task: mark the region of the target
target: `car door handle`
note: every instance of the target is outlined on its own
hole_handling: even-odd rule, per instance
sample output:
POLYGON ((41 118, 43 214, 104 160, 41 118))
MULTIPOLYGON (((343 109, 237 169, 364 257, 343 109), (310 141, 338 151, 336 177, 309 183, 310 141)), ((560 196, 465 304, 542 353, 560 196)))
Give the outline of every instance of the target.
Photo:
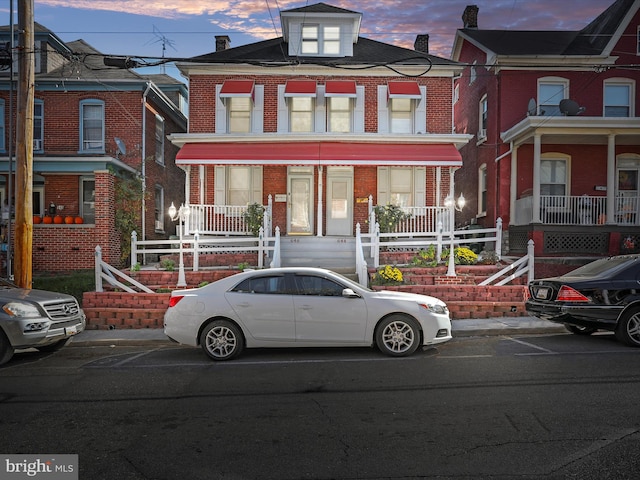
POLYGON ((244 303, 239 303, 235 305, 238 307, 250 307, 251 305, 251 304, 247 302, 242 302, 244 303))
POLYGON ((314 308, 310 305, 302 305, 301 304, 300 309, 305 310, 311 310, 314 308))

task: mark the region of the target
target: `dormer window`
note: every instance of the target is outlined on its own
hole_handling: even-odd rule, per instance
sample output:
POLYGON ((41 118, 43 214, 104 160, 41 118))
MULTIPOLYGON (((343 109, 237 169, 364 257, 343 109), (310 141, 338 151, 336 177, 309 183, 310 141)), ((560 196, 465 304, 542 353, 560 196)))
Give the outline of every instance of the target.
POLYGON ((341 53, 340 26, 302 25, 301 50, 301 55, 312 55, 327 56, 338 55, 341 53))

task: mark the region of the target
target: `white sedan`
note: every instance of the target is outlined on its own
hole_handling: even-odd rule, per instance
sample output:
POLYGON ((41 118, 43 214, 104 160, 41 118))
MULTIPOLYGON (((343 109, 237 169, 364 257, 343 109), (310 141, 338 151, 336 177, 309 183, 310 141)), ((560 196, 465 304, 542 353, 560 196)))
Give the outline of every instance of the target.
POLYGON ((213 360, 229 360, 239 355, 244 348, 291 347, 377 346, 383 353, 392 356, 404 356, 412 354, 420 345, 432 345, 446 342, 452 338, 450 316, 445 303, 434 297, 408 293, 370 290, 332 271, 316 268, 274 268, 246 271, 220 280, 200 288, 173 291, 164 320, 164 332, 171 339, 182 344, 201 347, 213 360))

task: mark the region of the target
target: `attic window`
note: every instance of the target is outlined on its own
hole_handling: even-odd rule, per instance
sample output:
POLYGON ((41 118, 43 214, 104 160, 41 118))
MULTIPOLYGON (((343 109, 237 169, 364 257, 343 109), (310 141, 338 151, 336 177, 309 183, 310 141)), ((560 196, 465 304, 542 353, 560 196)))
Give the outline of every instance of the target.
POLYGON ((323 55, 328 56, 339 55, 341 52, 341 32, 339 26, 302 25, 301 50, 301 55, 323 55))

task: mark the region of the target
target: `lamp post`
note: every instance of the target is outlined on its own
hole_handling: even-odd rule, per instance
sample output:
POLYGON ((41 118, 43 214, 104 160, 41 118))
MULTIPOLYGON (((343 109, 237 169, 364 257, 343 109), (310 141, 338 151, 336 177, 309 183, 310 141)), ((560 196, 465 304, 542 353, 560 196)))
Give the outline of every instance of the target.
POLYGON ((450 246, 448 270, 446 276, 456 276, 455 268, 454 247, 454 233, 455 211, 460 211, 464 208, 465 202, 465 197, 461 193, 456 201, 452 195, 445 198, 445 206, 449 208, 450 214, 450 246))
POLYGON ((187 286, 184 268, 183 247, 183 234, 184 224, 190 213, 190 209, 188 205, 180 204, 182 205, 177 210, 173 202, 169 208, 168 213, 172 221, 179 221, 179 270, 177 287, 185 287, 187 286))

